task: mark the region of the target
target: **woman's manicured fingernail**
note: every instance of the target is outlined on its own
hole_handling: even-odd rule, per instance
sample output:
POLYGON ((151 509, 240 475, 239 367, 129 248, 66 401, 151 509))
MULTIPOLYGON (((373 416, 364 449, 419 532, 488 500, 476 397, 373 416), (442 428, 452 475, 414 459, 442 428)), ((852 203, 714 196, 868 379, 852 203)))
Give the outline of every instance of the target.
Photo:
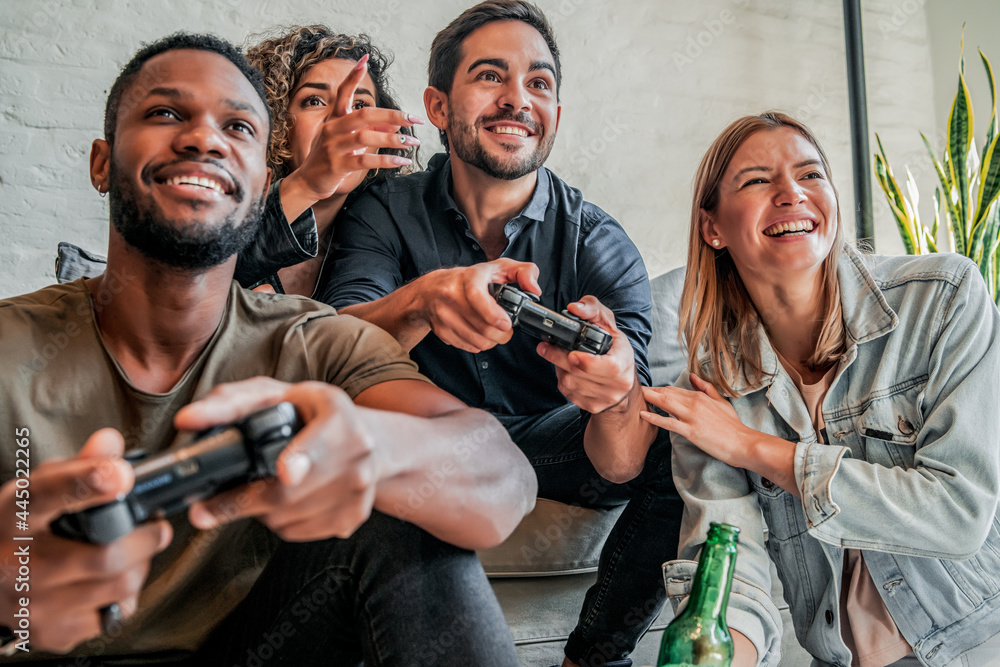
POLYGON ((423 125, 424 121, 419 117, 412 114, 407 113, 406 116, 408 122, 412 124, 423 125))
POLYGON ((412 160, 404 157, 396 156, 392 160, 393 163, 399 165, 408 165, 412 164, 412 160))
POLYGON ((365 66, 369 59, 369 55, 365 54, 358 62, 354 69, 357 71, 362 70, 365 66))
POLYGON ((420 145, 420 140, 416 137, 409 135, 403 134, 399 134, 400 141, 403 145, 414 146, 420 145))

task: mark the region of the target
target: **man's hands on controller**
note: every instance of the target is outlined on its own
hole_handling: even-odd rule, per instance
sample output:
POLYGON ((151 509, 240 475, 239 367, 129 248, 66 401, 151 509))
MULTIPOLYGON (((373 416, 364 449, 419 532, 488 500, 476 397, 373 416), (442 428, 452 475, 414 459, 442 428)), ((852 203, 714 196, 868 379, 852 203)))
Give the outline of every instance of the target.
MULTIPOLYGON (((349 536, 371 515, 381 468, 375 446, 360 422, 356 406, 341 389, 317 381, 290 385, 267 377, 219 386, 203 399, 178 411, 174 424, 181 430, 197 431, 239 420, 285 399, 294 405, 306 424, 278 457, 278 476, 228 491, 191 506, 188 514, 193 525, 204 530, 244 517, 256 517, 286 541, 306 541, 349 536)), ((0 525, 0 565, 16 569, 18 545, 31 544, 31 614, 37 621, 32 624, 31 647, 62 654, 102 632, 100 609, 118 603, 124 619, 133 615, 153 557, 168 546, 173 536, 169 522, 160 519, 140 524, 127 535, 104 546, 55 536, 49 525, 59 516, 108 503, 131 491, 135 479, 132 466, 124 460, 124 438, 112 428, 95 432, 75 458, 48 460, 31 472, 32 515, 31 530, 16 533, 21 537, 32 536, 31 542, 13 540, 13 523, 0 525)), ((11 618, 23 593, 11 586, 0 586, 0 617, 11 618)), ((12 480, 0 487, 0 509, 15 514, 15 485, 12 480)))
POLYGON ((253 379, 219 386, 204 398, 180 410, 174 423, 181 430, 201 430, 215 425, 232 423, 281 401, 292 402, 305 424, 278 458, 277 478, 260 480, 249 485, 227 491, 191 506, 188 514, 192 524, 206 530, 242 517, 255 517, 286 541, 310 541, 336 537, 349 537, 370 515, 374 504, 377 485, 384 467, 379 460, 379 452, 360 419, 357 408, 345 392, 336 387, 320 382, 303 382, 292 385, 268 378, 253 379))
POLYGON ((605 355, 595 355, 579 351, 567 351, 547 343, 539 343, 536 349, 539 355, 556 366, 559 390, 564 396, 583 410, 596 414, 614 407, 622 402, 629 394, 635 383, 634 351, 626 336, 617 328, 613 312, 594 297, 588 295, 567 307, 568 311, 581 319, 596 325, 612 335, 612 345, 605 355))
MULTIPOLYGON (((0 523, 0 564, 16 573, 18 560, 16 548, 30 544, 30 592, 16 592, 13 577, 0 590, 0 616, 11 619, 18 597, 30 597, 32 619, 30 644, 33 649, 65 653, 84 641, 101 633, 100 609, 117 602, 125 618, 135 613, 139 595, 153 556, 169 546, 172 536, 170 524, 161 520, 143 524, 126 536, 110 544, 96 545, 54 536, 49 526, 60 515, 104 504, 131 490, 134 479, 132 468, 123 458, 124 441, 120 433, 110 428, 94 432, 75 458, 50 460, 39 465, 31 474, 31 518, 29 531, 18 531, 17 537, 31 537, 31 541, 13 541, 13 522, 0 523)), ((15 511, 15 484, 11 481, 0 487, 0 511, 12 517, 15 511)))
MULTIPOLYGON (((539 270, 536 264, 501 258, 496 260, 467 267, 442 269, 426 274, 423 278, 427 286, 423 293, 421 313, 426 322, 442 342, 472 353, 477 353, 508 342, 513 332, 510 317, 489 293, 490 283, 511 283, 532 294, 542 295, 538 281, 539 270)), ((634 351, 626 336, 617 328, 613 312, 592 296, 587 296, 567 307, 570 313, 603 329, 612 335, 612 345, 607 353, 599 356, 579 351, 570 352, 546 343, 538 343, 537 353, 557 367, 558 388, 570 401, 591 413, 603 412, 621 403, 631 391, 635 383, 634 351)))
POLYGON ((427 274, 422 278, 425 288, 421 293, 420 316, 442 342, 471 353, 478 353, 509 341, 513 332, 511 321, 506 312, 491 295, 489 289, 492 283, 513 283, 525 291, 540 295, 541 289, 537 281, 539 270, 536 264, 502 258, 468 267, 440 269, 427 274))

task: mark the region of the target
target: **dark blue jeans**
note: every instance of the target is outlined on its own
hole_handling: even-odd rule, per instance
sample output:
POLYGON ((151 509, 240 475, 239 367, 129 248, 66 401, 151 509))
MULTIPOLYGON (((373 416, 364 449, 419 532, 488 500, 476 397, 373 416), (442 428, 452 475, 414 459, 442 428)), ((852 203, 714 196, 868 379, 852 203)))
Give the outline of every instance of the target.
POLYGON ((516 667, 520 665, 509 628, 475 553, 442 542, 410 523, 376 512, 350 538, 301 543, 280 543, 249 594, 212 633, 195 656, 155 655, 56 659, 42 663, 47 667, 103 667, 131 665, 155 665, 159 667, 233 667, 320 666, 353 667, 363 664, 369 667, 451 666, 516 667))
POLYGON ((670 465, 670 441, 666 431, 661 431, 651 447, 642 472, 636 479, 619 486, 600 477, 582 448, 587 416, 575 405, 567 405, 544 414, 527 417, 498 417, 532 464, 538 476, 540 497, 591 508, 626 507, 607 539, 600 557, 597 582, 587 592, 577 626, 569 638, 565 651, 567 656, 582 667, 600 667, 609 661, 625 659, 662 609, 666 597, 661 568, 663 562, 676 558, 683 504, 673 484, 670 465))
POLYGON ((515 667, 520 665, 508 626, 475 554, 442 542, 412 524, 376 512, 351 538, 308 543, 281 543, 248 596, 211 636, 193 664, 254 667, 326 665, 349 666, 364 664, 370 667, 395 666, 474 665, 488 667, 515 667))

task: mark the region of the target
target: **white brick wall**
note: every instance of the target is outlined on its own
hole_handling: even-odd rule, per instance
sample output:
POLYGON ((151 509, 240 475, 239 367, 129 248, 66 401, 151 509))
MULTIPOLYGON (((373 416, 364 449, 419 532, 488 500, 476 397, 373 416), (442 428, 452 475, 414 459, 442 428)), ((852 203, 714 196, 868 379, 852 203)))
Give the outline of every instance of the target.
MULTIPOLYGON (((563 55, 562 124, 549 166, 622 222, 643 253, 652 276, 684 262, 692 176, 700 156, 725 124, 740 115, 777 107, 801 117, 816 131, 831 157, 849 234, 853 235, 853 205, 841 2, 834 0, 795 2, 788 0, 538 0, 555 27, 563 55)), ((0 0, 0 274, 4 277, 0 298, 26 292, 52 282, 56 242, 64 239, 103 253, 107 237, 107 207, 90 186, 87 168, 91 140, 101 135, 104 97, 118 70, 141 44, 177 30, 213 32, 241 44, 246 35, 280 23, 323 22, 346 32, 366 31, 397 56, 390 75, 405 109, 421 113, 428 47, 433 36, 472 0, 370 0, 365 2, 298 0, 159 0, 0 0)), ((864 0, 864 11, 870 121, 900 161, 921 159, 916 131, 936 128, 926 16, 919 0, 864 0)), ((886 206, 875 191, 876 243, 881 252, 902 250, 886 206)), ((421 133, 425 160, 437 146, 434 129, 427 125, 421 133)))

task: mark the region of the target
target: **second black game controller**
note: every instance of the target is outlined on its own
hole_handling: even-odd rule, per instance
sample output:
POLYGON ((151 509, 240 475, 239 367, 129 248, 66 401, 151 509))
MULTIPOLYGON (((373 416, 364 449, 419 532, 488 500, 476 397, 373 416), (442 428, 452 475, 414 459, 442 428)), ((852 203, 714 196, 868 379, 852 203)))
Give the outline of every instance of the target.
POLYGON ((537 297, 509 284, 491 283, 490 293, 509 315, 513 325, 546 342, 568 350, 576 350, 602 356, 609 350, 612 342, 612 336, 601 328, 577 317, 565 310, 560 314, 537 303, 537 297))

